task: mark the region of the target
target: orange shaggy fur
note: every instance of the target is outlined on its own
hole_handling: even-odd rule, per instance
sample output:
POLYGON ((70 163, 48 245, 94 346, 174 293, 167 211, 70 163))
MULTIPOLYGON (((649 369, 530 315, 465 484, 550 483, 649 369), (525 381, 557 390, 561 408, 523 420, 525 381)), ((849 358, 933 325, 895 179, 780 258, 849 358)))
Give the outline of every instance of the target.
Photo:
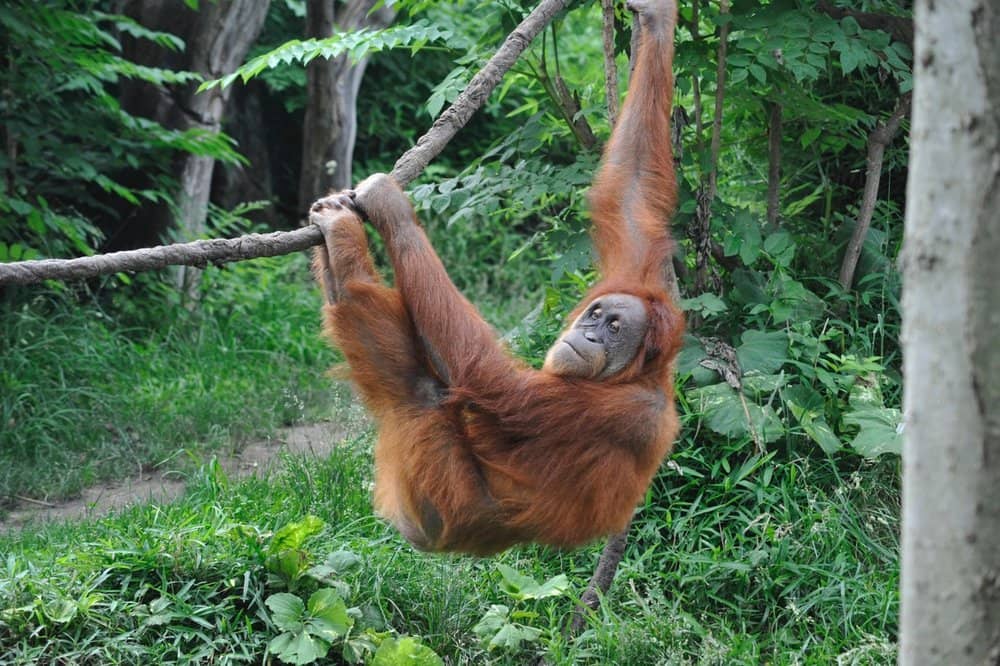
POLYGON ((661 271, 673 248, 667 227, 677 199, 669 129, 675 8, 663 2, 659 25, 646 26, 628 96, 590 194, 596 248, 603 279, 590 291, 570 320, 596 297, 611 293, 632 294, 644 301, 650 325, 644 342, 628 369, 600 382, 532 369, 509 355, 472 305, 454 287, 423 232, 405 195, 385 176, 356 202, 384 237, 396 275, 395 289, 381 283, 372 265, 360 218, 353 210, 339 210, 325 249, 317 252, 317 273, 329 272, 336 303, 324 307, 325 331, 347 359, 353 380, 380 428, 376 451, 376 508, 419 549, 487 555, 525 541, 570 548, 624 528, 679 431, 673 392, 673 362, 681 344, 683 317, 668 295, 661 271))

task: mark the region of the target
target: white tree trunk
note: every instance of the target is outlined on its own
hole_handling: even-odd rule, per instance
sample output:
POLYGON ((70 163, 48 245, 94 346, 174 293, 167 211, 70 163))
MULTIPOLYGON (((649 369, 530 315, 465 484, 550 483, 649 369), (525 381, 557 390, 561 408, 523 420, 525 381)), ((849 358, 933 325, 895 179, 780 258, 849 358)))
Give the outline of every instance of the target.
POLYGON ((916 3, 915 80, 904 254, 903 332, 906 427, 904 438, 902 601, 900 665, 1000 665, 1000 309, 1000 52, 996 44, 1000 29, 1000 10, 994 0, 920 0, 916 3))

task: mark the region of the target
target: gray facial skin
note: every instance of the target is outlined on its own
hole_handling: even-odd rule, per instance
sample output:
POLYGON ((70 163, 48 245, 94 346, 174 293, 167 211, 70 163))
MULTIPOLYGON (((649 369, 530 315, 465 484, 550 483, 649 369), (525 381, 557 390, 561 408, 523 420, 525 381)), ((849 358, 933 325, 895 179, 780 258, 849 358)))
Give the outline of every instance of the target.
POLYGON ((626 368, 634 358, 646 334, 648 326, 648 316, 644 303, 638 297, 628 294, 608 294, 595 299, 562 335, 548 352, 544 366, 546 370, 561 376, 572 376, 599 380, 611 377, 626 368))

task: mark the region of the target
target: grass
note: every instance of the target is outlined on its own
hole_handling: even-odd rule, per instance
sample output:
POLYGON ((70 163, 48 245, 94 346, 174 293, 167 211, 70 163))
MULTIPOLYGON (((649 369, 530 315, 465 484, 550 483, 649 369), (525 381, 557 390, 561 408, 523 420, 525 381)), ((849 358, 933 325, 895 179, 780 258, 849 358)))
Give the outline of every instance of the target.
POLYGON ((0 581, 0 660, 4 663, 123 663, 258 662, 277 630, 265 602, 270 595, 291 589, 305 600, 319 584, 305 578, 292 585, 269 565, 268 554, 275 530, 314 514, 326 525, 300 551, 312 562, 321 562, 333 551, 347 550, 360 557, 360 565, 344 576, 345 598, 372 631, 413 635, 455 664, 522 664, 542 653, 554 664, 886 664, 894 662, 898 580, 895 469, 888 463, 847 465, 809 458, 769 459, 734 486, 716 456, 741 459, 745 448, 720 451, 685 441, 676 459, 684 475, 665 468, 637 516, 628 550, 609 598, 578 640, 566 641, 560 631, 593 568, 599 547, 567 553, 532 547, 514 550, 492 560, 424 555, 414 551, 370 512, 370 435, 346 443, 327 460, 287 457, 282 471, 265 480, 229 481, 215 465, 204 466, 193 478, 186 496, 173 505, 139 507, 94 522, 57 526, 0 537, 5 562, 0 581), (510 607, 509 624, 538 632, 518 647, 490 648, 473 629, 494 604, 510 607), (502 592, 502 564, 541 581, 563 573, 569 577, 569 590, 550 598, 522 600, 502 592))
POLYGON ((315 417, 328 407, 329 384, 317 370, 333 363, 333 354, 318 337, 318 297, 301 276, 309 275, 303 256, 255 263, 205 273, 207 297, 198 315, 162 305, 160 313, 145 313, 140 324, 128 327, 96 305, 42 297, 0 317, 0 449, 0 497, 66 498, 97 481, 135 473, 169 459, 183 459, 185 451, 199 454, 267 435, 276 427, 315 417))

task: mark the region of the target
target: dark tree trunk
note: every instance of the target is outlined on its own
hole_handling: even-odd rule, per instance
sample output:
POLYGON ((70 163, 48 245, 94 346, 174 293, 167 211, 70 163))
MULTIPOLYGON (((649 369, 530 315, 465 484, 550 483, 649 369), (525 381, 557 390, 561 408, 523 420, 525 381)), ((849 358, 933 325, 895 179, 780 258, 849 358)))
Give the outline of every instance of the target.
MULTIPOLYGON (((126 5, 127 11, 144 26, 173 33, 184 39, 186 47, 182 53, 174 53, 146 40, 129 40, 126 47, 128 55, 139 63, 197 72, 207 79, 218 78, 233 71, 243 61, 261 29, 269 7, 269 0, 221 0, 201 3, 195 12, 180 0, 146 0, 126 5)), ((180 158, 175 169, 179 182, 176 217, 166 205, 144 213, 141 218, 151 222, 143 228, 129 230, 112 243, 113 249, 150 244, 159 241, 168 230, 175 230, 181 237, 192 238, 203 234, 215 160, 209 157, 186 155, 180 158)), ((144 82, 130 82, 122 86, 122 105, 131 113, 154 119, 170 128, 183 130, 200 127, 212 132, 220 132, 223 114, 231 89, 218 87, 199 93, 196 84, 170 89, 154 87, 144 82)), ((185 269, 178 276, 178 283, 187 291, 192 290, 196 280, 194 269, 185 269)))
POLYGON ((869 231, 877 199, 885 150, 897 132, 904 117, 910 112, 910 94, 906 94, 901 99, 896 109, 887 121, 878 125, 869 135, 866 165, 866 180, 861 208, 852 237, 847 247, 840 271, 839 280, 842 288, 849 289, 854 280, 855 270, 863 248, 864 241, 869 231))
MULTIPOLYGON (((332 190, 344 189, 352 184, 352 158, 356 135, 356 101, 359 87, 367 62, 367 57, 353 64, 346 55, 331 59, 315 59, 307 67, 308 100, 304 120, 302 161, 298 199, 299 211, 304 214, 313 201, 332 190)), ((306 34, 307 38, 325 38, 331 36, 335 27, 345 31, 368 27, 382 28, 390 24, 394 17, 394 12, 386 6, 370 14, 377 0, 350 0, 335 7, 333 0, 307 0, 306 34)))

